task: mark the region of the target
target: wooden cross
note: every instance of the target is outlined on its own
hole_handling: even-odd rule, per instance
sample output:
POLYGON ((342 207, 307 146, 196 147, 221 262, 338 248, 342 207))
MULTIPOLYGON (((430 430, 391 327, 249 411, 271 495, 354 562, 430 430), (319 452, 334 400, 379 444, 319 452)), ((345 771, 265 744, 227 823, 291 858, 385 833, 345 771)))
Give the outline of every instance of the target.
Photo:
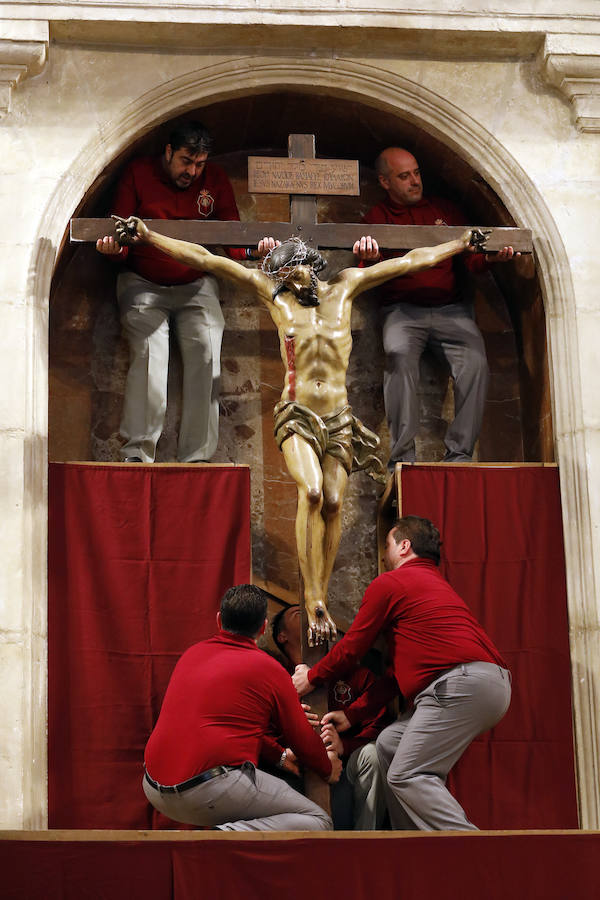
MULTIPOLYGON (((256 222, 177 220, 154 219, 145 221, 150 229, 160 234, 209 246, 215 245, 255 247, 259 240, 267 235, 281 241, 293 236, 299 237, 309 246, 333 249, 340 248, 349 250, 367 231, 383 248, 408 250, 418 247, 434 246, 462 237, 466 226, 426 226, 372 225, 317 222, 317 198, 315 194, 303 195, 290 195, 290 222, 256 222)), ((529 229, 492 227, 486 243, 486 251, 495 252, 508 245, 523 253, 532 253, 532 235, 529 229)), ((114 221, 110 219, 79 218, 71 220, 70 239, 74 242, 94 242, 105 235, 114 235, 114 221)), ((294 159, 315 159, 315 136, 309 134, 305 135, 297 134, 288 137, 288 156, 294 159)))
MULTIPOLYGON (((281 242, 295 235, 312 247, 351 249, 356 241, 366 233, 374 237, 382 248, 407 250, 418 247, 435 246, 461 237, 466 226, 412 226, 317 223, 317 195, 313 194, 290 194, 290 222, 259 222, 172 220, 145 220, 148 227, 159 234, 205 245, 237 246, 254 247, 262 237, 270 236, 281 242)), ((491 228, 486 244, 486 251, 494 252, 510 245, 516 250, 526 254, 532 252, 532 237, 529 229, 491 228)), ((105 218, 91 219, 71 219, 71 242, 93 242, 106 235, 114 234, 114 220, 105 218)), ((315 135, 290 135, 288 141, 288 155, 291 159, 315 160, 315 135)), ((307 642, 307 623, 301 580, 300 603, 302 611, 302 659, 311 666, 326 654, 326 644, 311 648, 307 642)), ((306 772, 307 794, 317 803, 329 811, 329 790, 322 780, 312 773, 306 772)), ((322 716, 327 709, 327 688, 317 688, 308 698, 313 711, 322 716)))

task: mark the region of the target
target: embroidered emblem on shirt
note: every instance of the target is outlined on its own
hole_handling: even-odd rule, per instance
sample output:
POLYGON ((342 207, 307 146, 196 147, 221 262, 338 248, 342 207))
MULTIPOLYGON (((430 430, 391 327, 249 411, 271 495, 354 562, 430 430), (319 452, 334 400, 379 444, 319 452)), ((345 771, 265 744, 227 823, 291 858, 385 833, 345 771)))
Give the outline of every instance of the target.
POLYGON ((207 217, 212 214, 214 207, 214 199, 207 189, 202 189, 197 198, 197 204, 200 215, 204 217, 207 217))
POLYGON ((352 702, 352 697, 351 688, 349 684, 343 681, 339 681, 335 683, 334 692, 334 697, 337 702, 343 705, 345 705, 352 702))
POLYGON ((444 225, 444 226, 448 224, 443 220, 444 219, 439 218, 435 220, 434 224, 437 226, 444 225))

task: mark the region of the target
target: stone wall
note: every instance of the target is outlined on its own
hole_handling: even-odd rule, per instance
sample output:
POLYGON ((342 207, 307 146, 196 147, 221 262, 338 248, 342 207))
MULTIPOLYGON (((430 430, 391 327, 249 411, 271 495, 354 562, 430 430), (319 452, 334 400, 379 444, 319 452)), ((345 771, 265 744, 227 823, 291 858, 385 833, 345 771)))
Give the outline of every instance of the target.
MULTIPOLYGON (((205 5, 131 4, 120 11, 96 2, 96 18, 71 7, 46 4, 42 21, 39 3, 10 3, 10 25, 0 35, 3 119, 0 137, 2 188, 0 364, 6 388, 0 400, 0 444, 2 463, 2 605, 0 609, 0 672, 4 688, 0 719, 0 755, 5 789, 0 804, 0 826, 37 827, 45 822, 45 568, 49 297, 53 298, 51 411, 62 423, 50 433, 56 458, 112 453, 125 360, 110 302, 110 277, 95 259, 63 250, 69 218, 108 189, 124 159, 165 122, 196 109, 216 117, 225 102, 244 101, 247 119, 238 118, 222 151, 284 147, 276 133, 264 144, 250 133, 236 144, 231 136, 246 134, 261 107, 247 99, 269 94, 307 98, 309 124, 285 130, 310 130, 310 113, 327 101, 334 116, 337 104, 353 106, 364 123, 347 116, 345 129, 336 134, 335 121, 319 152, 370 161, 369 148, 387 141, 398 126, 445 186, 463 173, 486 211, 496 209, 534 232, 536 271, 526 266, 498 279, 498 307, 486 297, 476 301, 489 346, 514 341, 515 354, 499 351, 498 359, 516 359, 517 378, 500 366, 494 404, 507 406, 520 428, 506 431, 511 458, 556 458, 560 466, 564 508, 581 816, 586 827, 599 827, 600 803, 597 774, 598 615, 600 530, 600 421, 596 402, 600 314, 597 291, 599 219, 594 208, 600 174, 597 103, 600 44, 594 30, 593 4, 581 0, 562 18, 549 0, 530 6, 513 0, 500 17, 481 4, 422 4, 410 17, 381 3, 376 14, 357 3, 316 4, 298 22, 272 4, 266 9, 224 10, 209 29, 205 5), (88 287, 90 275, 101 280, 101 303, 88 287), (456 168, 448 175, 439 161, 453 160, 456 168), (547 327, 548 366, 541 346, 547 327), (81 407, 67 409, 60 396, 81 407)), ((273 337, 268 319, 238 298, 228 298, 229 343, 225 352, 223 457, 241 449, 252 458, 271 441, 265 423, 266 394, 253 372, 273 337), (236 370, 238 339, 246 362, 236 370)), ((355 359, 368 358, 370 384, 378 382, 367 306, 357 305, 355 359)), ((348 525, 356 526, 354 510, 373 503, 372 488, 356 478, 349 492, 348 525)), ((262 483, 255 484, 254 510, 268 509, 266 484, 279 479, 280 460, 271 458, 262 483)), ((359 406, 365 375, 350 372, 350 391, 359 406)), ((335 587, 340 607, 355 586, 340 578, 335 587)), ((436 424, 422 452, 438 453, 436 424)), ((271 345, 270 386, 280 365, 271 345)), ((493 433, 479 451, 492 455, 497 436, 493 433)), ((376 394, 364 417, 381 416, 376 394)), ((176 421, 170 420, 164 450, 168 452, 176 421)), ((255 521, 256 546, 268 546, 255 521)))

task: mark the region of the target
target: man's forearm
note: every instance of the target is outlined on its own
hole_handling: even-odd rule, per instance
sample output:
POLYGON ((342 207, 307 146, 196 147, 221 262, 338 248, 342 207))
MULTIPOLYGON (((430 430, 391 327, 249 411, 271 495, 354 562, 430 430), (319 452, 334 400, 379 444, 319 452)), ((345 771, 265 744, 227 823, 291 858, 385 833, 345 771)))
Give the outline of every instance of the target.
POLYGON ((343 677, 355 669, 362 656, 370 648, 370 643, 365 646, 355 646, 352 638, 348 640, 349 631, 322 659, 309 669, 307 676, 310 684, 316 687, 336 678, 343 677))

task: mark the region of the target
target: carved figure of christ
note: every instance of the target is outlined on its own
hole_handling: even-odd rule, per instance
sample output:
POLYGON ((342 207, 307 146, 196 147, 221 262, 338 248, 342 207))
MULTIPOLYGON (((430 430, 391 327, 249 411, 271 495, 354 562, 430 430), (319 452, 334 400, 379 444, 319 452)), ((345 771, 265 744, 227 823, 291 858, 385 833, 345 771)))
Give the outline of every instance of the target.
POLYGON ((202 246, 151 232, 142 221, 133 216, 126 222, 119 220, 116 226, 119 242, 146 241, 181 262, 233 282, 267 306, 278 332, 285 377, 281 400, 274 411, 284 415, 278 430, 286 465, 298 488, 298 501, 295 530, 299 563, 303 582, 309 646, 320 645, 335 635, 335 626, 327 609, 327 591, 341 536, 341 512, 347 480, 352 468, 352 435, 356 421, 348 418, 346 375, 352 343, 350 324, 352 302, 359 294, 403 274, 432 266, 465 250, 471 243, 483 248, 484 235, 469 229, 459 238, 432 248, 418 248, 400 258, 387 260, 366 268, 346 268, 328 281, 317 280, 314 269, 319 269, 319 254, 295 241, 284 242, 266 262, 265 270, 248 269, 233 260, 212 254, 202 246), (335 438, 330 448, 331 431, 335 438), (279 283, 275 291, 273 278, 279 283))

